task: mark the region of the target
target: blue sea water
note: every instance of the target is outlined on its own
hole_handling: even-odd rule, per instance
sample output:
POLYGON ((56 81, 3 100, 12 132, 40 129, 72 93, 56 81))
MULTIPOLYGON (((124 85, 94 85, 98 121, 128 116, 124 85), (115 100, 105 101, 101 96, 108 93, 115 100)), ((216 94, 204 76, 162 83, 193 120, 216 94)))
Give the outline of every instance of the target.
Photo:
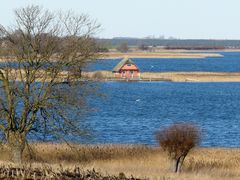
MULTIPOLYGON (((86 125, 93 130, 92 139, 88 142, 93 143, 146 144, 151 145, 157 145, 155 138, 155 133, 158 129, 163 128, 175 122, 187 122, 194 123, 201 128, 202 134, 202 141, 201 146, 208 147, 240 147, 240 83, 190 83, 162 82, 104 82, 99 84, 101 90, 106 95, 106 99, 95 99, 90 101, 91 106, 97 109, 97 111, 88 115, 86 121, 86 125)), ((142 72, 147 71, 165 72, 170 71, 198 71, 221 72, 240 72, 240 52, 221 52, 225 57, 219 57, 200 59, 134 59, 142 72)), ((110 70, 120 61, 118 60, 100 60, 88 67, 88 70, 110 70)))
POLYGON ((193 123, 200 127, 202 132, 202 141, 201 146, 210 147, 240 147, 240 83, 184 83, 162 82, 136 82, 132 83, 124 82, 106 82, 100 84, 101 89, 106 95, 105 99, 91 101, 91 105, 98 109, 95 113, 89 114, 86 122, 89 127, 93 129, 93 137, 90 143, 102 143, 139 144, 156 145, 155 134, 157 130, 175 122, 188 122, 193 123))
MULTIPOLYGON (((175 58, 165 59, 159 59, 155 58, 151 59, 137 58, 133 58, 134 61, 138 66, 142 72, 150 72, 148 71, 157 72, 167 72, 188 71, 222 72, 240 72, 240 52, 221 52, 219 53, 223 55, 223 57, 212 57, 196 59, 188 58, 190 59, 179 59, 175 58)), ((95 62, 89 65, 86 69, 87 71, 106 70, 111 71, 114 67, 121 59, 112 59, 108 60, 98 60, 95 62)))
MULTIPOLYGON (((208 147, 240 147, 240 83, 193 83, 187 82, 183 83, 171 82, 98 82, 99 92, 104 94, 105 98, 89 98, 89 105, 96 110, 89 113, 82 122, 82 126, 88 128, 92 134, 91 138, 87 139, 81 139, 80 142, 98 144, 106 143, 127 144, 136 144, 157 145, 155 138, 155 133, 158 129, 163 128, 173 123, 182 122, 187 122, 196 124, 202 130, 202 141, 201 146, 208 147)), ((200 59, 134 59, 142 71, 197 71, 240 72, 240 53, 227 53, 223 52, 224 57, 200 59)), ((88 70, 111 70, 120 60, 100 60, 88 66, 88 70)), ((77 137, 65 137, 68 139, 78 140, 77 137)), ((34 140, 36 138, 30 137, 34 140)))

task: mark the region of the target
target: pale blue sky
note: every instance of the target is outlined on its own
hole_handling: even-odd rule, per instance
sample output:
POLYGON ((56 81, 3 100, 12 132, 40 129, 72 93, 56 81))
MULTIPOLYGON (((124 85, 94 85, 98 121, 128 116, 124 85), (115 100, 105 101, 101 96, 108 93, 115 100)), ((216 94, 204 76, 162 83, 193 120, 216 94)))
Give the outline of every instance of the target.
POLYGON ((66 10, 71 9, 79 13, 88 13, 91 17, 96 19, 102 26, 102 30, 96 35, 99 37, 103 37, 107 38, 123 36, 132 37, 145 37, 151 35, 158 37, 163 34, 166 37, 172 36, 178 38, 187 39, 191 39, 195 38, 200 39, 240 39, 240 0, 2 0, 0 8, 0 24, 9 25, 13 18, 12 10, 30 4, 37 4, 52 10, 66 10))

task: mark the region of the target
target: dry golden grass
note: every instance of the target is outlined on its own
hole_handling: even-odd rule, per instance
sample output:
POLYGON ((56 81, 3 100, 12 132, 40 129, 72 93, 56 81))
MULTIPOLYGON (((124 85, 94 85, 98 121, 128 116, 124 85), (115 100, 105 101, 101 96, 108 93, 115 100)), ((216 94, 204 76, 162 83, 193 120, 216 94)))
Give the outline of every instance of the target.
MULTIPOLYGON (((233 72, 235 73, 229 72, 144 72, 140 74, 141 80, 146 81, 164 81, 183 82, 240 82, 240 73, 238 72, 233 72)), ((125 79, 120 79, 115 77, 113 73, 110 71, 95 71, 93 72, 83 72, 82 74, 82 78, 86 79, 95 80, 106 80, 104 81, 113 80, 123 80, 125 79)), ((43 70, 41 71, 40 71, 38 76, 35 80, 40 82, 44 81, 48 81, 52 79, 48 78, 47 77, 47 76, 43 70)), ((14 80, 21 80, 19 71, 12 70, 10 77, 14 80)), ((59 74, 59 77, 55 80, 58 81, 66 81, 68 72, 64 71, 59 74)), ((24 74, 23 71, 22 74, 24 74)), ((23 79, 24 81, 24 76, 23 79)))
POLYGON ((145 73, 141 73, 141 78, 144 80, 154 80, 163 79, 172 81, 177 82, 240 82, 240 73, 236 73, 216 72, 156 72, 158 73, 150 72, 143 72, 145 73))
POLYGON ((82 72, 82 77, 88 79, 113 79, 114 77, 113 73, 110 71, 96 71, 92 72, 82 72))
MULTIPOLYGON (((128 178, 132 175, 139 178, 162 179, 176 180, 181 179, 197 180, 204 179, 209 180, 240 179, 240 149, 208 148, 202 148, 196 149, 190 152, 185 161, 182 174, 174 174, 169 169, 169 161, 165 153, 159 148, 148 147, 144 146, 124 145, 72 145, 72 148, 64 144, 39 144, 35 143, 31 145, 36 155, 31 159, 26 150, 24 158, 27 165, 31 164, 31 167, 50 167, 54 170, 58 170, 61 166, 72 171, 76 166, 81 168, 83 170, 94 169, 100 172, 104 175, 117 175, 122 171, 128 178)), ((0 152, 1 154, 0 159, 3 165, 9 164, 9 152, 6 146, 2 146, 0 152)))
MULTIPOLYGON (((214 50, 193 50, 175 49, 177 50, 159 49, 153 51, 153 52, 137 50, 131 49, 131 51, 126 53, 122 53, 115 50, 116 51, 105 53, 101 53, 99 54, 100 58, 106 59, 115 58, 122 58, 126 56, 128 56, 130 58, 198 58, 215 57, 219 57, 223 56, 219 53, 224 52, 240 52, 240 49, 234 49, 214 50)), ((0 56, 0 62, 11 61, 16 60, 16 58, 12 56, 0 56)), ((56 57, 51 58, 54 59, 56 59, 56 57)))
POLYGON ((157 153, 148 154, 140 158, 136 157, 120 159, 107 161, 96 161, 86 167, 87 168, 95 167, 97 169, 103 172, 106 171, 111 174, 115 174, 118 172, 123 172, 128 176, 132 174, 138 177, 142 178, 147 177, 151 179, 194 179, 240 179, 240 150, 220 149, 198 149, 189 154, 189 155, 186 159, 184 166, 183 171, 180 175, 169 172, 169 162, 165 154, 161 150, 157 153))
MULTIPOLYGON (((70 144, 72 145, 53 143, 32 143, 25 148, 24 155, 24 161, 26 162, 55 163, 63 162, 70 163, 87 163, 91 161, 100 160, 107 160, 126 157, 130 157, 134 156, 135 157, 139 156, 140 157, 147 154, 151 154, 156 152, 159 150, 142 145, 86 145, 70 144)), ((0 161, 9 161, 10 157, 9 148, 4 144, 0 146, 0 161)))
POLYGON ((133 177, 129 177, 129 178, 123 173, 119 173, 119 175, 102 175, 101 173, 97 172, 93 169, 94 170, 87 170, 85 171, 78 167, 76 167, 72 169, 63 169, 65 168, 61 167, 58 169, 54 169, 51 167, 47 166, 39 167, 23 166, 21 167, 13 165, 4 165, 0 166, 0 179, 17 180, 26 180, 24 179, 31 180, 39 180, 46 179, 57 180, 61 179, 68 180, 141 180, 141 179, 133 177))
POLYGON ((198 58, 215 57, 222 57, 222 55, 217 53, 213 53, 207 52, 209 53, 199 52, 194 52, 194 53, 190 51, 168 50, 161 50, 163 51, 155 52, 148 52, 138 51, 125 53, 115 52, 103 53, 101 56, 106 59, 119 58, 127 57, 132 58, 198 58))
MULTIPOLYGON (((217 72, 144 72, 142 73, 141 74, 141 80, 150 81, 164 81, 183 82, 240 82, 240 73, 217 72)), ((94 72, 85 72, 83 73, 83 77, 87 79, 106 80, 121 80, 115 78, 113 73, 110 71, 98 71, 94 72)))

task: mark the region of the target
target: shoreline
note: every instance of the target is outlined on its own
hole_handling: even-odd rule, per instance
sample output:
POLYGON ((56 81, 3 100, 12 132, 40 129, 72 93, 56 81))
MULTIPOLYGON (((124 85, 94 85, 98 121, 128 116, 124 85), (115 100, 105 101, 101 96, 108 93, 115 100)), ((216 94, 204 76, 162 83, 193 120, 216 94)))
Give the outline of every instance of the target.
POLYGON ((125 57, 132 58, 152 58, 167 59, 171 58, 184 59, 192 59, 190 58, 199 59, 211 57, 225 57, 219 53, 203 53, 183 52, 159 52, 155 53, 147 52, 131 52, 127 53, 102 53, 100 59, 117 59, 125 57))
MULTIPOLYGON (((99 59, 107 60, 110 59, 117 59, 126 57, 126 56, 130 58, 157 58, 161 59, 176 58, 178 59, 191 58, 199 59, 211 57, 223 57, 225 56, 220 53, 223 52, 240 52, 240 49, 233 49, 213 50, 191 50, 177 49, 173 50, 162 49, 151 52, 152 51, 131 51, 124 53, 118 51, 114 51, 99 53, 99 59)), ((7 62, 16 60, 16 58, 12 56, 0 56, 0 62, 7 62)), ((56 58, 51 58, 54 59, 56 58)))
POLYGON ((226 49, 218 50, 220 49, 214 50, 195 50, 175 49, 170 49, 172 50, 164 49, 157 49, 159 50, 151 51, 143 51, 135 50, 123 53, 123 52, 116 51, 112 51, 103 53, 100 54, 100 59, 116 59, 126 57, 126 56, 130 58, 157 58, 161 59, 175 58, 179 59, 188 58, 192 58, 199 59, 211 57, 225 57, 220 53, 225 52, 240 52, 240 49, 226 49))
POLYGON ((240 72, 142 72, 140 75, 140 79, 123 79, 115 78, 112 72, 110 71, 95 71, 93 72, 83 72, 83 78, 87 80, 102 81, 142 81, 160 81, 181 82, 240 82, 240 72))
MULTIPOLYGON (((162 82, 166 81, 171 82, 205 82, 240 82, 240 72, 144 72, 140 73, 140 77, 131 79, 132 78, 123 78, 115 77, 115 75, 111 72, 113 71, 93 71, 91 72, 82 72, 81 79, 78 80, 81 81, 88 81, 105 82, 109 81, 122 82, 147 82, 156 81, 162 82)), ((67 81, 67 73, 68 72, 64 71, 59 74, 59 77, 55 80, 59 82, 63 82, 67 81)), ((24 79, 21 79, 19 74, 18 76, 14 77, 13 76, 13 80, 20 81, 24 81, 24 79)), ((36 80, 36 82, 42 82, 43 78, 42 79, 40 75, 36 80)), ((43 79, 47 82, 49 81, 48 77, 47 79, 43 79)), ((41 71, 42 74, 45 71, 41 71)), ((18 73, 20 72, 15 72, 18 73)))
MULTIPOLYGON (((125 57, 132 58, 145 58, 149 59, 153 58, 162 59, 168 59, 172 58, 181 59, 202 59, 210 57, 224 57, 222 54, 214 52, 208 52, 210 53, 202 52, 198 52, 190 51, 186 52, 174 51, 170 51, 150 52, 145 52, 142 51, 138 52, 132 52, 124 53, 116 52, 104 53, 100 53, 98 59, 104 60, 115 59, 120 59, 125 57)), ((0 62, 11 62, 16 61, 16 58, 14 57, 8 56, 10 57, 0 57, 0 62)))

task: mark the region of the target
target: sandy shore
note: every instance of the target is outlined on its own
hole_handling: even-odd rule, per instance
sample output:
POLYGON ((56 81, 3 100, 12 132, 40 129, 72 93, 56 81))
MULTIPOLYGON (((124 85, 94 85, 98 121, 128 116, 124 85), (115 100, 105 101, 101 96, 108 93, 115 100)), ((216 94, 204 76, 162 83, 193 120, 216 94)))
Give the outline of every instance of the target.
MULTIPOLYGON (((222 57, 224 56, 219 53, 213 52, 190 51, 184 50, 161 50, 157 52, 138 51, 130 52, 126 53, 116 52, 103 53, 99 54, 99 58, 102 59, 114 59, 127 57, 132 58, 176 58, 182 59, 185 58, 198 58, 217 57, 222 57)), ((8 56, 10 57, 0 57, 0 62, 9 62, 14 61, 17 59, 13 56, 8 56)), ((52 58, 55 59, 57 58, 52 58)))
MULTIPOLYGON (((223 52, 240 52, 240 49, 233 49, 213 50, 188 50, 180 49, 174 50, 160 49, 153 52, 147 51, 133 51, 125 53, 117 52, 111 52, 103 53, 99 54, 100 58, 103 59, 110 59, 127 57, 132 58, 180 58, 178 59, 185 58, 198 58, 217 57, 222 57, 224 56, 220 53, 223 52)), ((16 59, 14 56, 10 56, 8 57, 0 57, 0 62, 10 61, 14 61, 16 59)), ((52 58, 55 59, 57 58, 52 58)))
MULTIPOLYGON (((139 81, 161 81, 182 82, 240 82, 240 72, 231 73, 227 72, 144 72, 140 73, 140 78, 134 79, 130 79, 118 78, 114 77, 114 74, 110 71, 96 71, 92 72, 82 72, 82 79, 83 81, 87 80, 100 81, 132 81, 130 80, 139 81)), ((36 82, 40 82, 44 81, 47 82, 51 80, 52 79, 45 77, 47 76, 46 72, 44 70, 40 71, 36 75, 36 82)), ((17 81, 24 81, 24 76, 21 78, 20 73, 21 72, 12 70, 11 75, 8 76, 11 78, 17 81)), ((65 81, 67 80, 68 72, 64 71, 59 74, 59 75, 56 81, 60 82, 65 81)), ((24 75, 24 71, 21 73, 24 75)))
MULTIPOLYGON (((163 81, 182 82, 240 82, 240 72, 235 73, 221 72, 144 72, 140 74, 142 82, 143 81, 163 81)), ((83 77, 87 79, 98 80, 117 80, 115 81, 121 80, 125 80, 123 79, 116 79, 111 71, 97 71, 95 72, 85 72, 83 73, 83 77)))
POLYGON ((163 79, 169 80, 175 82, 240 82, 240 73, 236 73, 216 72, 167 72, 157 73, 153 73, 145 72, 147 73, 142 73, 141 77, 146 80, 150 79, 154 80, 163 79))
POLYGON ((202 52, 194 52, 188 51, 184 52, 180 51, 172 51, 174 50, 169 51, 165 50, 166 51, 156 52, 137 52, 121 53, 117 52, 107 53, 103 53, 101 57, 101 58, 106 59, 110 59, 127 57, 132 58, 181 58, 179 59, 186 58, 198 58, 217 57, 222 57, 224 56, 219 53, 209 52, 210 53, 202 52))

